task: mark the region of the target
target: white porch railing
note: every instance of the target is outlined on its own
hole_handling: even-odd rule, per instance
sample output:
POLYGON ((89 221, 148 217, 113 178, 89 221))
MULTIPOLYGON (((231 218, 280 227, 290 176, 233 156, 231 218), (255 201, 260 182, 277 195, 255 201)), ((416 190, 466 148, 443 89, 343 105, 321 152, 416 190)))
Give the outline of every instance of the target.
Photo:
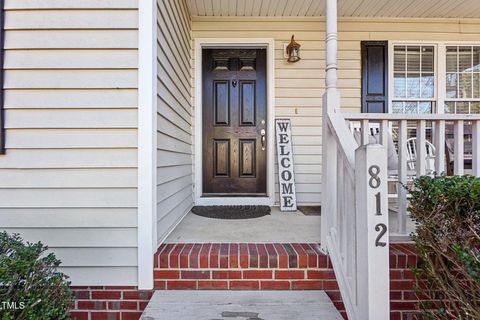
MULTIPOLYGON (((467 173, 480 176, 480 115, 424 114, 420 115, 396 114, 343 114, 337 109, 324 112, 323 146, 324 150, 324 195, 322 227, 324 245, 331 257, 349 319, 389 319, 389 240, 398 237, 408 238, 407 216, 408 193, 404 186, 397 186, 396 200, 399 212, 393 218, 389 212, 388 183, 407 185, 414 176, 448 172, 447 167, 452 166, 451 174, 460 175, 467 173), (388 170, 390 157, 396 157, 396 168, 388 170), (386 156, 390 143, 390 149, 396 154, 386 156), (409 145, 407 141, 415 141, 414 145, 409 145), (395 226, 392 233, 389 226, 395 226)), ((324 103, 332 102, 337 105, 338 98, 335 91, 329 100, 326 94, 324 103)))
POLYGON ((322 240, 326 242, 326 248, 332 261, 336 276, 349 319, 389 319, 389 246, 388 223, 387 164, 386 148, 379 144, 367 144, 359 147, 347 123, 341 113, 331 113, 325 112, 324 116, 323 145, 325 156, 324 185, 323 189, 324 197, 322 220, 322 240))
POLYGON ((391 148, 388 162, 390 186, 397 191, 392 205, 396 207, 397 214, 391 216, 391 224, 395 227, 390 233, 395 237, 404 238, 408 236, 411 231, 407 227, 408 218, 407 213, 408 198, 407 189, 401 186, 408 185, 413 178, 424 175, 445 174, 463 175, 467 173, 473 175, 480 176, 480 115, 459 114, 343 114, 344 118, 350 123, 350 128, 354 122, 361 130, 361 144, 365 144, 372 140, 369 136, 378 131, 379 143, 388 148, 388 144, 394 144, 391 148), (391 162, 395 162, 393 169, 391 162))

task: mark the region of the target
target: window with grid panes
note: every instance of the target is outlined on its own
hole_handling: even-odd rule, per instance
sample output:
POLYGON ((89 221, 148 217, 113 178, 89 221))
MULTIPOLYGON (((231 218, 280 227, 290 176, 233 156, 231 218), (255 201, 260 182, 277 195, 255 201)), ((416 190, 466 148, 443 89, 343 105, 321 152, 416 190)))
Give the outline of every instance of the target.
POLYGON ((480 46, 454 46, 446 45, 446 86, 445 109, 445 113, 455 113, 459 114, 480 113, 480 46))
POLYGON ((392 103, 392 113, 430 113, 435 112, 435 103, 436 99, 435 94, 435 47, 430 45, 394 45, 394 59, 393 63, 394 79, 394 89, 392 103))

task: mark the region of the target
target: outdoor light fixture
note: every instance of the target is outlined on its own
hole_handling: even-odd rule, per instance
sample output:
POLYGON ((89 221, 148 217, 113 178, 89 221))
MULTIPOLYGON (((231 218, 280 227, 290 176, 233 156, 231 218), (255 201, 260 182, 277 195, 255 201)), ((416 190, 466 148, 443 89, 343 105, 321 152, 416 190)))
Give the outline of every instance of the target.
POLYGON ((294 35, 292 35, 290 44, 286 47, 286 55, 288 56, 287 61, 293 63, 298 61, 301 59, 299 53, 301 45, 294 41, 294 35))

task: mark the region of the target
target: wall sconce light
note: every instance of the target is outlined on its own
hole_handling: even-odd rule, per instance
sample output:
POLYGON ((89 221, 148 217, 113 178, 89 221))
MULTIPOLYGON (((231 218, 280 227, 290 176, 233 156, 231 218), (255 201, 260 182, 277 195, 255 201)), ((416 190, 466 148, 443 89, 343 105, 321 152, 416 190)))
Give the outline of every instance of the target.
POLYGON ((301 45, 294 41, 294 35, 292 35, 290 44, 286 47, 286 51, 287 61, 292 63, 297 62, 301 59, 299 54, 301 45))

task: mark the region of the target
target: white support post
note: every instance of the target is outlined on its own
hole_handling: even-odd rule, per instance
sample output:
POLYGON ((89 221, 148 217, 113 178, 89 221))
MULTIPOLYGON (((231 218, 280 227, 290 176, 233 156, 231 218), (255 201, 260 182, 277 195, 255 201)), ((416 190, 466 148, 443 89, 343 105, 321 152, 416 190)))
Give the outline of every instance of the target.
POLYGON ((323 97, 323 113, 322 144, 323 151, 322 154, 322 213, 321 247, 326 253, 327 247, 327 238, 330 232, 332 226, 333 218, 336 213, 336 173, 337 159, 336 161, 337 149, 336 142, 329 129, 329 114, 340 110, 340 97, 337 88, 337 0, 326 0, 326 75, 325 82, 326 90, 323 97))
POLYGON ((356 241, 357 251, 357 295, 358 319, 380 320, 389 319, 390 315, 389 286, 389 243, 387 178, 386 151, 385 147, 377 144, 369 144, 356 149, 355 182, 356 180, 355 195, 357 237, 356 241))
POLYGON ((325 79, 327 91, 330 89, 337 89, 337 43, 338 38, 337 23, 337 0, 327 0, 326 3, 326 70, 326 79, 325 79))

